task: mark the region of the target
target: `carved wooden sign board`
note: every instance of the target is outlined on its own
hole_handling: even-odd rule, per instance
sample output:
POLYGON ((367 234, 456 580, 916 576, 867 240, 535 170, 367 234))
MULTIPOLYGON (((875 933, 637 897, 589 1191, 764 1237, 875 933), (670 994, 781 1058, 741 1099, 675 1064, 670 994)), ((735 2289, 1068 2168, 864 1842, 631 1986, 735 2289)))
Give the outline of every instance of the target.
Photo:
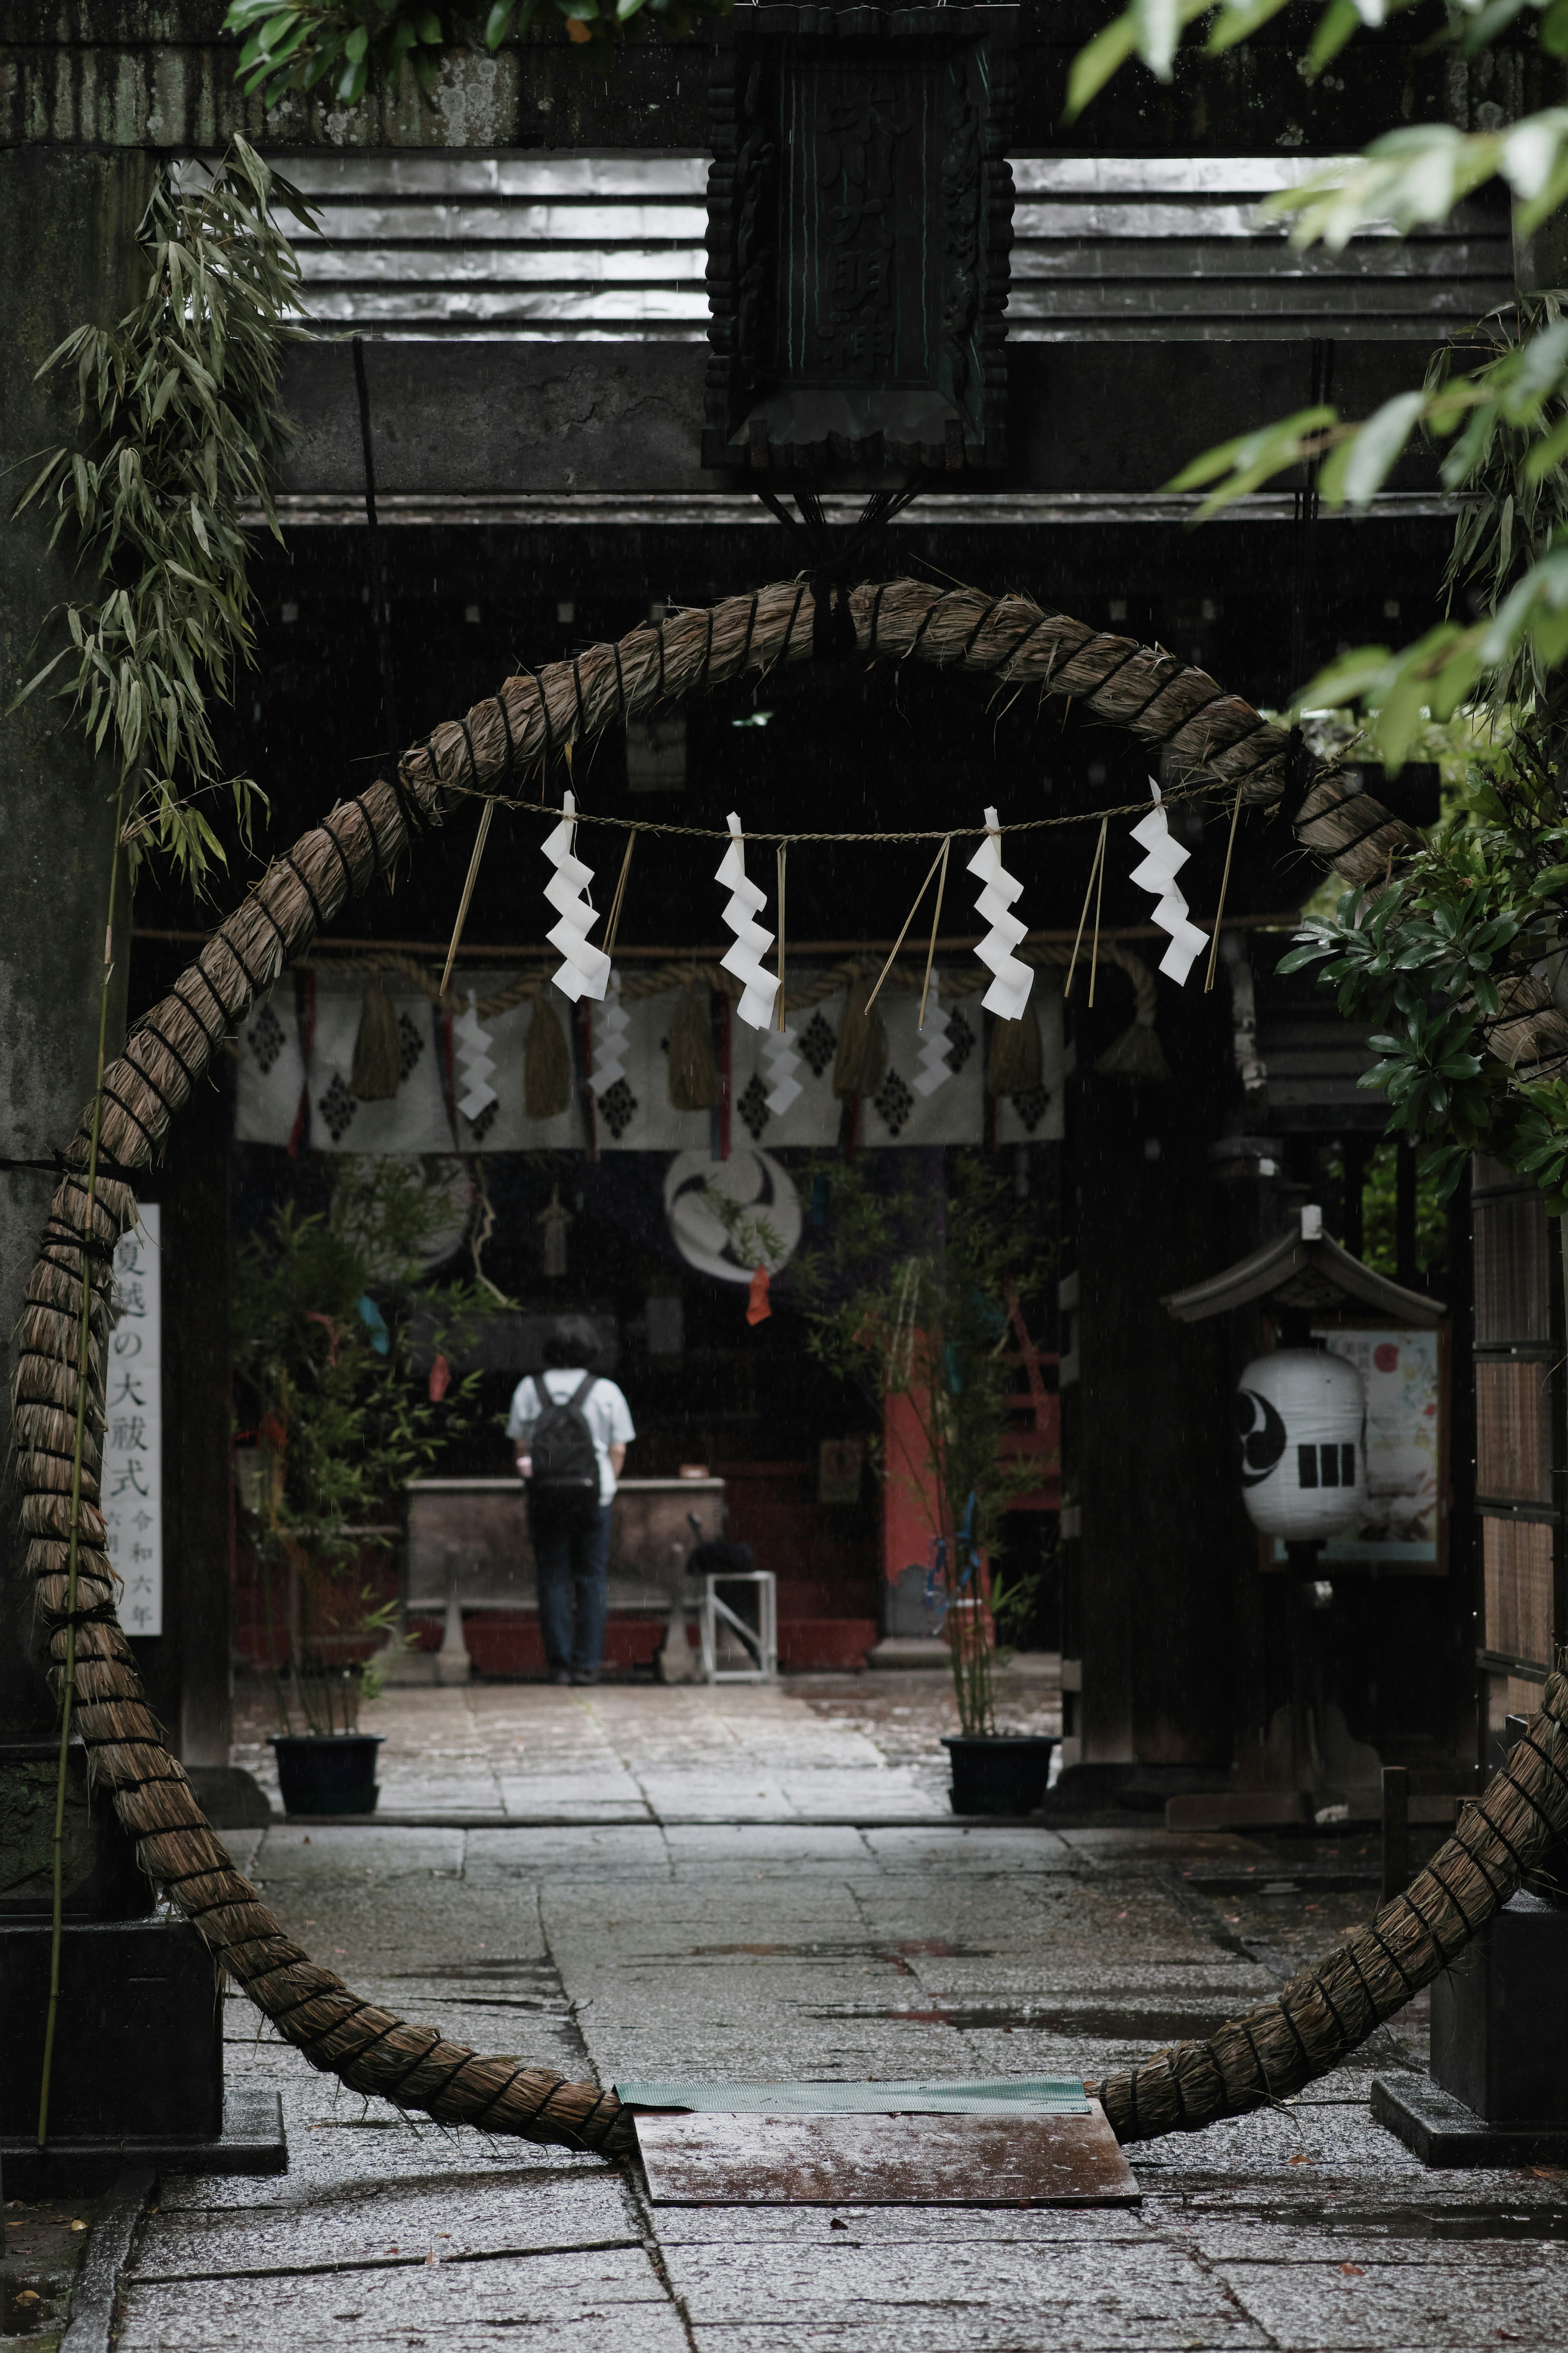
POLYGON ((810 474, 837 462, 870 474, 891 469, 996 470, 1005 462, 1004 337, 1014 194, 1005 142, 1015 80, 1016 7, 891 9, 739 5, 723 26, 714 70, 708 233, 711 352, 706 390, 703 465, 773 475, 810 474))

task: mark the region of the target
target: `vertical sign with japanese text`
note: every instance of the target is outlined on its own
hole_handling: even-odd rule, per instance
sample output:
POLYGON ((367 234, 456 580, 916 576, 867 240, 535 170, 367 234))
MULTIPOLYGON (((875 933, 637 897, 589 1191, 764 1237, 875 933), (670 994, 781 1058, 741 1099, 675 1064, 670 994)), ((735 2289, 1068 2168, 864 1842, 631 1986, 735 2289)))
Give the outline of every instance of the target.
POLYGON ((121 1622, 129 1636, 155 1636, 163 1632, 162 1420, 160 1208, 144 1204, 136 1229, 123 1237, 114 1252, 115 1318, 108 1349, 102 1493, 108 1556, 122 1585, 118 1605, 121 1622))

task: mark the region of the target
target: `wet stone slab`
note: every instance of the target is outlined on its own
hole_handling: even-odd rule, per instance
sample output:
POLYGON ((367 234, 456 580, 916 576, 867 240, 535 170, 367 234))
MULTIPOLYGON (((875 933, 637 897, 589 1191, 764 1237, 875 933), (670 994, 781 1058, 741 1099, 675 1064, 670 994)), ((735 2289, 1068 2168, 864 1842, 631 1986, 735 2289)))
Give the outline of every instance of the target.
POLYGON ((130 2283, 118 2353, 250 2352, 265 2345, 300 2349, 426 2345, 492 2349, 597 2343, 636 2353, 680 2353, 686 2336, 646 2248, 624 2243, 614 2247, 469 2260, 402 2262, 389 2257, 380 2268, 342 2268, 334 2273, 267 2276, 130 2283))
POLYGON ((670 2277, 687 2306, 700 2348, 793 2343, 865 2348, 1179 2348, 1195 2342, 1265 2348, 1269 2337, 1197 2263, 1149 2239, 1142 2242, 928 2239, 849 2245, 851 2232, 837 2249, 771 2242, 763 2262, 737 2262, 726 2252, 686 2244, 666 2250, 670 2277))
MULTIPOLYGON (((136 2248, 134 2276, 142 2283, 240 2274, 300 2275, 361 2263, 511 2253, 642 2240, 642 2227, 626 2183, 616 2174, 517 2164, 515 2155, 480 2170, 453 2168, 395 2184, 379 2178, 357 2182, 287 2182, 288 2196, 254 2196, 247 2206, 162 2206, 144 2226, 136 2248)), ((252 2193, 265 2192, 273 2185, 258 2181, 252 2193)))
POLYGON ((1473 2250, 1423 2266, 1380 2261, 1370 2247, 1352 2253, 1337 2248, 1326 2262, 1224 2262, 1214 2268, 1274 2344, 1291 2353, 1342 2353, 1364 2347, 1467 2348, 1512 2343, 1561 2347, 1568 2302, 1568 2248, 1510 2249, 1507 2261, 1475 2262, 1473 2250))
MULTIPOLYGON (((1255 2003, 1370 1906, 1360 1892, 1207 1895, 1181 1878, 1194 1862, 1284 1876, 1261 1841, 1168 1837, 1149 1822, 1090 1831, 876 1823, 880 1810, 943 1801, 931 1748, 942 1701, 867 1691, 852 1721, 784 1685, 774 1691, 490 1686, 396 1696, 384 1778, 411 1810, 478 1790, 491 1808, 659 1807, 665 1819, 498 1829, 282 1826, 233 1839, 288 1930, 360 1995, 477 2048, 585 2077, 1100 2073, 1255 2003), (771 1820, 700 1821, 729 1792, 731 1811, 777 1810, 771 1820), (905 1707, 895 1738, 877 1716, 905 1707)), ((297 2353, 436 2345, 480 2353, 1090 2353, 1413 2352, 1561 2343, 1568 2304, 1568 2175, 1429 2175, 1368 2113, 1372 2069, 1425 2066, 1425 2017, 1405 2013, 1355 2063, 1284 2107, 1131 2147, 1142 2210, 647 2208, 637 2179, 595 2157, 438 2127, 338 2088, 234 1999, 224 2007, 229 2081, 278 2089, 289 2121, 290 2171, 266 2181, 169 2177, 136 2253, 121 2353, 297 2353)))

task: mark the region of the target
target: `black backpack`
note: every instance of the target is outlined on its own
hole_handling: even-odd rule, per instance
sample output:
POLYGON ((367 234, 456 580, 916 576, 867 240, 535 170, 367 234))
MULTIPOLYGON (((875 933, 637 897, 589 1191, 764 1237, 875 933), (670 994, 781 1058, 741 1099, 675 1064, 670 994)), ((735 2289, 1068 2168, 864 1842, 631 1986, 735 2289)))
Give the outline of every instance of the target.
POLYGON ((531 1494, 557 1502, 597 1504, 601 1487, 597 1454, 583 1407, 598 1377, 588 1371, 571 1398, 563 1403, 552 1402, 542 1374, 537 1384, 544 1409, 529 1442, 531 1463, 529 1483, 531 1494))

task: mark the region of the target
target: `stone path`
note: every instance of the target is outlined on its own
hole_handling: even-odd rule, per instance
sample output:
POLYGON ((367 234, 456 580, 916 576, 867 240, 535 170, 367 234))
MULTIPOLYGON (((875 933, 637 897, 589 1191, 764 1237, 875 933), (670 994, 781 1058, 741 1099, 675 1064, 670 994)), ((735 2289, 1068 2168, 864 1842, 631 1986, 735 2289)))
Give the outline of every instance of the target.
MULTIPOLYGON (((573 1821, 943 1818, 950 1812, 939 1733, 959 1729, 947 1676, 920 1672, 792 1678, 785 1684, 654 1685, 615 1682, 583 1690, 513 1683, 391 1691, 364 1713, 363 1729, 382 1732, 380 1811, 493 1815, 500 1820, 573 1821)), ((1059 1661, 1045 1653, 1016 1662, 1000 1679, 999 1726, 1007 1730, 1060 1731, 1059 1661)), ((264 1694, 253 1685, 238 1709, 234 1761, 251 1771, 279 1805, 278 1780, 266 1733, 278 1728, 264 1694)))
MULTIPOLYGON (((1247 2005, 1367 1908, 1364 1895, 1267 1896, 1269 1856, 1242 1840, 1173 1840, 1151 1828, 967 1830, 943 1825, 934 1767, 895 1753, 910 1723, 939 1719, 940 1695, 900 1699, 840 1679, 835 1692, 496 1689, 398 1696, 387 1783, 411 1807, 581 1809, 593 1819, 551 1826, 277 1827, 232 1841, 291 1932, 364 1993, 480 2047, 600 2076, 1098 2073, 1247 2005), (1258 1874, 1257 1894, 1203 1896, 1180 1876, 1195 1861, 1258 1874), (700 1820, 703 1807, 762 1820, 700 1820)), ((1362 2063, 1272 2113, 1135 2148, 1141 2211, 655 2210, 633 2179, 598 2161, 412 2124, 314 2075, 235 1999, 226 2004, 231 2081, 277 2086, 289 2118, 290 2172, 274 2180, 170 2179, 141 2237, 125 2300, 121 2353, 445 2346, 481 2353, 1012 2353, 1273 2348, 1319 2353, 1561 2344, 1568 2302, 1568 2222, 1562 2174, 1429 2175, 1368 2116, 1370 2072, 1424 2064, 1422 2021, 1384 2030, 1362 2063)))

